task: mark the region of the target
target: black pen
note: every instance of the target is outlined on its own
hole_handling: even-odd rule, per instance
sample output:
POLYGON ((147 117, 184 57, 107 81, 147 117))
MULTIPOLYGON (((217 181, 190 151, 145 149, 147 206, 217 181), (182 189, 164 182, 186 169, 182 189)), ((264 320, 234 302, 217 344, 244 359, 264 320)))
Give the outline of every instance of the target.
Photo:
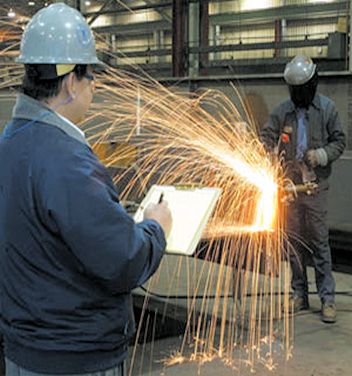
POLYGON ((159 198, 158 204, 162 203, 164 195, 164 193, 162 192, 159 198))

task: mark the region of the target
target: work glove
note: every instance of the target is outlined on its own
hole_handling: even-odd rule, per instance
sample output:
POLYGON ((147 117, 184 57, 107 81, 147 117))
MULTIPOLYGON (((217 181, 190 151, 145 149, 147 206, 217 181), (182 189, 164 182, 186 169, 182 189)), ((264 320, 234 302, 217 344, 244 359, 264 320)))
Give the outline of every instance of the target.
POLYGON ((304 157, 304 161, 306 162, 309 167, 314 168, 318 166, 326 166, 328 162, 328 157, 326 152, 323 148, 320 148, 316 149, 311 149, 306 152, 304 157))

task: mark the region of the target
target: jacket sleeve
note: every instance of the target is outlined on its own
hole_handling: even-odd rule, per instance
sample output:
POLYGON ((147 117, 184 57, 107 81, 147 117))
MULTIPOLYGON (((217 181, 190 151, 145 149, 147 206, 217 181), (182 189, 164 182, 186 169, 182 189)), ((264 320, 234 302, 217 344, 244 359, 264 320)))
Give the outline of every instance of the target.
POLYGON ((345 148, 346 144, 346 137, 344 132, 342 126, 337 110, 333 102, 329 102, 327 109, 326 108, 327 114, 327 122, 328 140, 328 144, 324 148, 327 154, 328 160, 328 164, 338 159, 342 154, 345 148))
POLYGON ((279 139, 280 133, 280 120, 278 115, 274 110, 269 116, 268 122, 263 126, 263 128, 260 133, 260 139, 265 146, 269 151, 273 151, 274 149, 277 145, 279 139))
POLYGON ((51 167, 41 179, 41 195, 47 222, 58 234, 68 246, 85 272, 100 280, 114 293, 127 292, 142 284, 155 272, 162 258, 166 245, 164 233, 160 225, 156 221, 147 220, 135 225, 134 220, 128 215, 119 203, 118 196, 112 181, 107 172, 87 146, 83 146, 79 150, 57 158, 56 165, 51 167))

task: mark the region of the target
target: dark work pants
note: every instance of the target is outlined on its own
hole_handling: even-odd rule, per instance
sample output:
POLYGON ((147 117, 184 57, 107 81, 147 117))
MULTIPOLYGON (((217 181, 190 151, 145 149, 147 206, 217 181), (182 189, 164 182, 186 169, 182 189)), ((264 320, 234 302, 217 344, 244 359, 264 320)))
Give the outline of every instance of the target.
POLYGON ((309 196, 304 193, 300 193, 296 201, 288 206, 287 221, 287 232, 290 241, 294 249, 289 249, 292 274, 292 288, 296 296, 307 297, 308 291, 308 284, 306 268, 308 255, 311 251, 314 265, 317 290, 320 298, 322 302, 334 302, 335 298, 335 282, 332 273, 332 269, 331 252, 329 244, 329 233, 327 221, 328 193, 328 187, 320 188, 315 195, 309 196))
MULTIPOLYGON (((25 369, 17 365, 17 364, 6 358, 5 357, 6 367, 6 376, 58 376, 55 374, 48 374, 33 372, 25 369)), ((119 365, 113 368, 106 370, 91 373, 75 374, 60 374, 63 376, 123 376, 126 374, 125 367, 125 361, 119 365)))
POLYGON ((3 338, 1 334, 0 335, 0 376, 4 376, 5 374, 5 362, 3 348, 3 338))

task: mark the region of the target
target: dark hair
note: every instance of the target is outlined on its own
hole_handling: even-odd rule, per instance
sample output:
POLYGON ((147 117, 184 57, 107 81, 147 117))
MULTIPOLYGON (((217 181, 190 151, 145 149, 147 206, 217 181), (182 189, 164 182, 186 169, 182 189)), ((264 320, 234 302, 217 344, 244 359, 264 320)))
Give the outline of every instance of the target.
MULTIPOLYGON (((43 65, 31 64, 25 64, 25 73, 22 84, 21 88, 21 92, 37 100, 41 100, 48 99, 54 97, 58 95, 61 89, 63 80, 70 72, 62 76, 57 77, 48 79, 41 78, 41 73, 40 73, 43 69, 43 65)), ((75 74, 78 80, 80 80, 86 75, 87 71, 88 65, 76 65, 73 71, 75 74)), ((56 67, 53 65, 48 66, 51 68, 56 67)))

